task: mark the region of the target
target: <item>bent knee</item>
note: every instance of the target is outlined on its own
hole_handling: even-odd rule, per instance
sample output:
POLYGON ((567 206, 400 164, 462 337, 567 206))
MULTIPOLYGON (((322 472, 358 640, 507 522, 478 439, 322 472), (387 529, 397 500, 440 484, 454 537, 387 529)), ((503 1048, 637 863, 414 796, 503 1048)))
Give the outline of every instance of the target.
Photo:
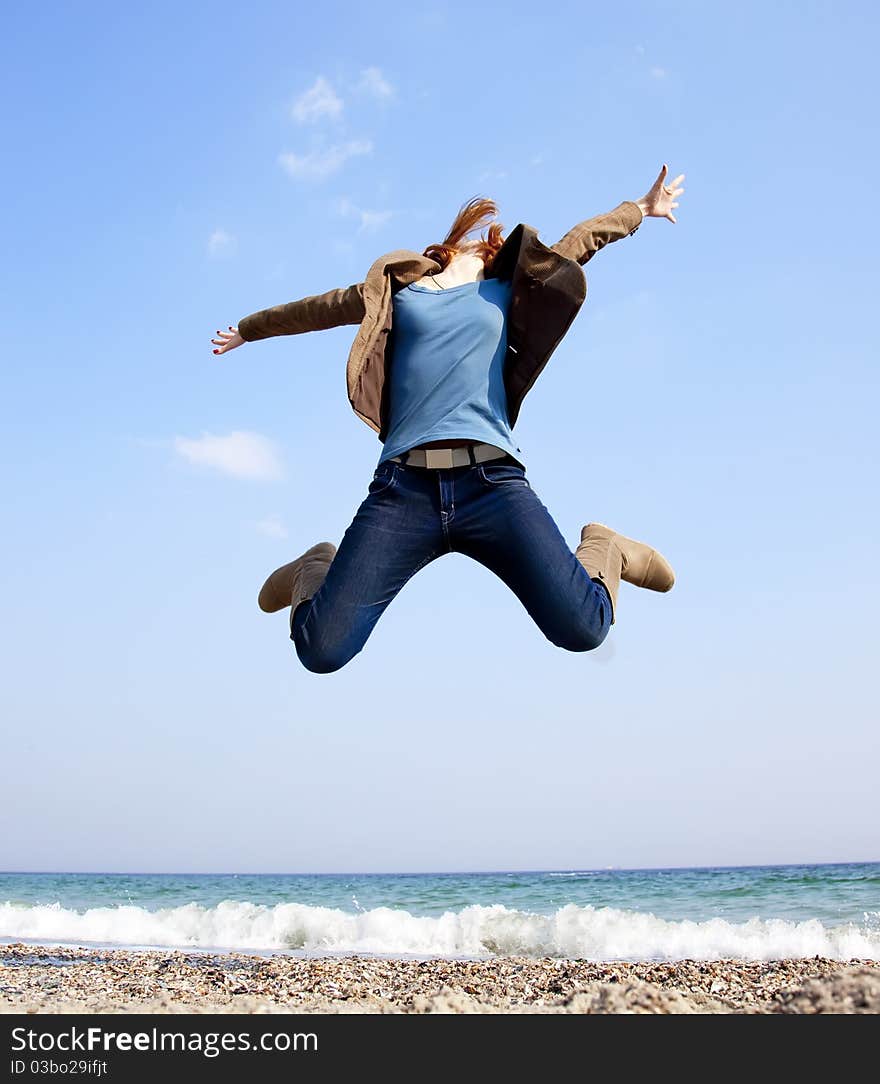
POLYGON ((306 669, 313 673, 320 674, 327 674, 335 672, 341 669, 349 660, 345 657, 331 655, 313 654, 300 654, 299 657, 301 662, 306 669))
POLYGON ((608 631, 607 627, 600 626, 569 629, 559 635, 549 637, 556 646, 571 652, 587 652, 596 649, 603 643, 608 631))
POLYGON ((310 672, 324 674, 336 672, 344 667, 357 652, 349 650, 345 645, 339 644, 322 643, 310 644, 303 642, 291 636, 299 659, 303 666, 310 672))

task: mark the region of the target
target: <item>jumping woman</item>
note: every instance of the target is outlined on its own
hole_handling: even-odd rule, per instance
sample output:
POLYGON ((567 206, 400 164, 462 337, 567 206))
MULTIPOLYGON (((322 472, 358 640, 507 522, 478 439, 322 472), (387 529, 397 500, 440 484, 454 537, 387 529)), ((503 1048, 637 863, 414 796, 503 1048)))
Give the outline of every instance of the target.
POLYGON ((360 651, 386 608, 414 573, 448 552, 463 553, 487 567, 514 591, 545 637, 560 648, 580 652, 599 647, 616 618, 620 580, 663 593, 674 585, 673 569, 658 551, 594 521, 583 527, 574 553, 529 482, 513 430, 524 397, 571 324, 587 294, 583 265, 607 243, 635 234, 645 216, 677 221, 672 213, 684 173, 666 186, 666 164, 646 196, 576 225, 554 245, 544 246, 533 227, 520 223, 505 239, 494 202, 476 197, 462 207, 443 242, 421 252, 397 249, 374 261, 362 282, 255 312, 213 339, 217 355, 251 341, 345 325, 359 325, 347 362, 347 391, 354 412, 377 433, 383 448, 366 495, 338 547, 322 541, 269 575, 258 594, 260 609, 271 613, 290 607, 290 636, 303 666, 316 673, 338 671, 360 651), (467 236, 489 222, 486 236, 467 236))

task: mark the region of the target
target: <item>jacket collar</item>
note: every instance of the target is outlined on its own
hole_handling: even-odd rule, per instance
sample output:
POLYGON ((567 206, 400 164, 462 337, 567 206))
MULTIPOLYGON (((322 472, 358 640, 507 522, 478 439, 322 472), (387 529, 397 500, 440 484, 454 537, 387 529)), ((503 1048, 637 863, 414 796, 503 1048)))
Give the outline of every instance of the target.
POLYGON ((515 268, 519 262, 524 242, 537 233, 534 228, 520 222, 506 238, 496 255, 489 276, 509 280, 513 279, 515 268))
MULTIPOLYGON (((404 286, 426 275, 439 273, 441 269, 439 262, 413 250, 397 249, 381 256, 372 264, 368 273, 368 278, 378 274, 391 274, 398 283, 404 286)), ((524 246, 533 241, 537 235, 536 228, 520 222, 505 239, 495 258, 487 277, 496 277, 507 280, 512 279, 524 246)))
POLYGON ((368 271, 367 280, 371 280, 375 277, 385 274, 390 274, 403 285, 410 283, 425 275, 439 272, 441 268, 438 262, 412 250, 404 249, 397 249, 383 255, 375 260, 368 271))

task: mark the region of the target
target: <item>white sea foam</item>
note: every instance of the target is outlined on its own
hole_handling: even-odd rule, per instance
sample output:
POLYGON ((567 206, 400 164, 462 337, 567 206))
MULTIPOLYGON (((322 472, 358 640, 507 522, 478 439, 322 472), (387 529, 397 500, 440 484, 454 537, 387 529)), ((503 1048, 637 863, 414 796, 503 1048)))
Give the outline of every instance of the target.
POLYGON ((355 952, 393 955, 448 956, 484 956, 490 954, 618 959, 660 960, 736 958, 755 960, 819 956, 840 959, 880 959, 880 931, 874 923, 828 927, 816 919, 797 922, 757 919, 734 923, 718 918, 702 921, 668 921, 647 913, 569 904, 547 916, 502 907, 474 905, 436 917, 418 917, 406 911, 382 907, 353 914, 336 909, 289 903, 272 907, 227 900, 210 909, 194 903, 153 912, 136 906, 100 907, 77 911, 54 905, 25 906, 11 903, 0 905, 0 937, 50 943, 268 950, 300 949, 309 952, 355 952))

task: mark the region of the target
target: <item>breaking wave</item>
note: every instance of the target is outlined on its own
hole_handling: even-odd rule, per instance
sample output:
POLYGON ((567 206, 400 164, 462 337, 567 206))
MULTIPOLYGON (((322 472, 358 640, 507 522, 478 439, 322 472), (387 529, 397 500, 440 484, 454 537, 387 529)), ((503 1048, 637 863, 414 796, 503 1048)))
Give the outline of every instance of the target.
POLYGON ((64 944, 229 949, 260 951, 298 950, 309 953, 357 953, 451 957, 504 955, 621 960, 662 960, 735 958, 757 960, 819 956, 840 959, 880 959, 880 928, 866 916, 865 925, 826 926, 817 919, 794 921, 755 918, 736 923, 722 919, 670 921, 642 912, 568 904, 548 916, 503 907, 474 905, 432 917, 414 915, 404 910, 381 907, 354 914, 337 909, 291 903, 268 906, 226 900, 213 908, 195 904, 153 911, 132 905, 71 910, 58 904, 30 906, 8 902, 0 906, 0 938, 64 944))

